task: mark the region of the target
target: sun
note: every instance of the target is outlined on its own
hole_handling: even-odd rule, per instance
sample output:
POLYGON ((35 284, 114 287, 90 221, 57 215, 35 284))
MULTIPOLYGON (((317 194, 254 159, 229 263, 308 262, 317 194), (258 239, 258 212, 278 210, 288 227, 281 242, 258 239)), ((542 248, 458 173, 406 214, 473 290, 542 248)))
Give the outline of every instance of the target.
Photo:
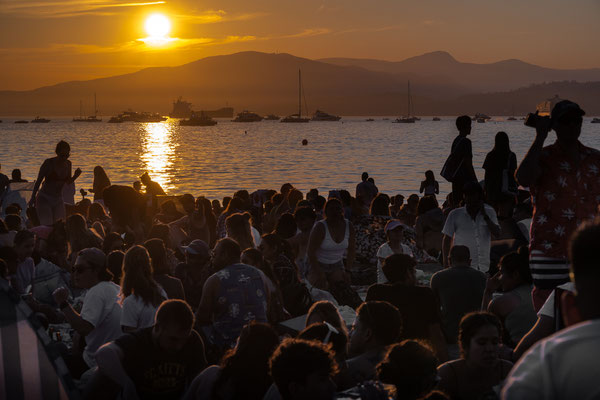
POLYGON ((153 14, 147 18, 145 22, 145 29, 150 39, 159 40, 167 40, 171 28, 171 24, 168 18, 161 14, 153 14))

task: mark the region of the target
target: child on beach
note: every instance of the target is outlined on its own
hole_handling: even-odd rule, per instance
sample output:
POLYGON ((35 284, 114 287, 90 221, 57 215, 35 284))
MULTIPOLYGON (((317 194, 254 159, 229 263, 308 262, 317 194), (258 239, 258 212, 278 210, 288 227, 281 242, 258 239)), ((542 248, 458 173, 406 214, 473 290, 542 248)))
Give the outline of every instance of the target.
POLYGON ((439 194, 439 183, 435 179, 434 174, 431 170, 427 170, 425 173, 426 180, 421 182, 420 193, 424 193, 426 195, 434 195, 439 194))

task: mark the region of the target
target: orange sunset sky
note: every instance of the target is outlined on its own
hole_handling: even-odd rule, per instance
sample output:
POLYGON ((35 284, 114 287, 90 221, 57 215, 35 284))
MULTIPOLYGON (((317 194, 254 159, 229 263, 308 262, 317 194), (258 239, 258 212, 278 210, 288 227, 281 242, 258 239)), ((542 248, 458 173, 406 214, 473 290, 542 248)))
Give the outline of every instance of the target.
POLYGON ((445 50, 462 62, 486 63, 512 58, 552 68, 600 68, 600 0, 507 0, 423 0, 415 1, 393 0, 254 0, 223 0, 219 1, 177 0, 134 2, 106 0, 0 0, 0 90, 25 90, 69 80, 81 80, 133 72, 146 67, 179 65, 208 56, 251 50, 267 52, 284 52, 313 59, 331 57, 372 58, 396 61, 431 51, 445 50), (157 45, 143 39, 149 36, 144 25, 147 18, 157 12, 169 18, 171 26, 166 44, 157 45))

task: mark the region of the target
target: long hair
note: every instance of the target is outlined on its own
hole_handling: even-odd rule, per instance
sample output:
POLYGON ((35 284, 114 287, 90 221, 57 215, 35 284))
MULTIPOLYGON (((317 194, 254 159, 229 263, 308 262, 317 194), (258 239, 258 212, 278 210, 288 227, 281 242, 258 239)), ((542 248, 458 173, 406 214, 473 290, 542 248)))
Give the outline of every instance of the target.
POLYGON ((158 307, 163 300, 158 285, 152 277, 153 271, 150 258, 148 252, 143 246, 135 245, 126 252, 123 262, 121 285, 121 289, 122 301, 128 296, 133 294, 141 298, 145 304, 149 304, 158 307))
POLYGON ((153 238, 145 241, 143 245, 147 250, 151 259, 151 262, 154 274, 170 274, 170 267, 168 262, 166 248, 162 239, 157 238, 153 238))
POLYGON ((234 391, 233 399, 262 399, 272 382, 269 372, 269 360, 279 343, 278 335, 271 326, 261 323, 251 322, 242 329, 236 347, 225 354, 221 362, 222 372, 213 386, 212 399, 221 399, 219 391, 225 384, 234 391))
POLYGON ((78 213, 69 216, 66 220, 66 232, 70 247, 71 253, 75 253, 83 249, 97 247, 95 248, 100 248, 102 242, 102 238, 92 230, 88 229, 84 216, 78 213))
POLYGON ((236 213, 227 217, 226 222, 226 227, 227 237, 234 239, 239 245, 241 250, 254 247, 254 242, 251 234, 250 219, 251 217, 249 213, 236 213))
POLYGON ((102 198, 103 193, 104 189, 110 186, 111 184, 110 180, 107 175, 104 169, 100 166, 95 166, 93 172, 94 176, 93 181, 93 188, 94 194, 96 198, 102 198))
POLYGON ((509 138, 506 132, 500 131, 495 136, 495 143, 494 147, 490 153, 491 161, 500 168, 501 167, 506 168, 507 163, 510 152, 509 138))

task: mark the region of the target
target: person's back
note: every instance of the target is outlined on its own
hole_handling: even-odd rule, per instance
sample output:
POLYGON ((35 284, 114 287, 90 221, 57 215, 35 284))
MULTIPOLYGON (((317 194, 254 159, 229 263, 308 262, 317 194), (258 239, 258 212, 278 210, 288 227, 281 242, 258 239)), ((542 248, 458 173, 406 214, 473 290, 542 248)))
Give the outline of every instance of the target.
POLYGON ((215 332, 214 342, 229 345, 234 343, 245 324, 253 320, 260 322, 267 322, 267 305, 266 290, 261 272, 254 267, 239 263, 225 267, 215 274, 219 279, 218 299, 214 313, 213 327, 215 332))
POLYGON ((402 316, 404 327, 402 337, 404 339, 429 339, 429 325, 434 324, 439 322, 439 314, 437 311, 437 304, 430 288, 419 286, 410 286, 399 283, 393 284, 375 284, 369 287, 365 301, 384 301, 388 302, 397 308, 402 316))
POLYGON ((480 310, 482 299, 486 284, 486 278, 485 274, 468 266, 453 267, 437 272, 432 276, 430 285, 440 304, 443 330, 446 337, 447 342, 453 344, 457 344, 458 329, 461 318, 470 312, 480 310))
POLYGON ((534 309, 531 294, 532 287, 528 284, 525 284, 513 289, 510 293, 520 298, 520 304, 506 316, 504 320, 504 327, 511 339, 512 343, 517 344, 534 325, 537 319, 537 315, 534 309))

